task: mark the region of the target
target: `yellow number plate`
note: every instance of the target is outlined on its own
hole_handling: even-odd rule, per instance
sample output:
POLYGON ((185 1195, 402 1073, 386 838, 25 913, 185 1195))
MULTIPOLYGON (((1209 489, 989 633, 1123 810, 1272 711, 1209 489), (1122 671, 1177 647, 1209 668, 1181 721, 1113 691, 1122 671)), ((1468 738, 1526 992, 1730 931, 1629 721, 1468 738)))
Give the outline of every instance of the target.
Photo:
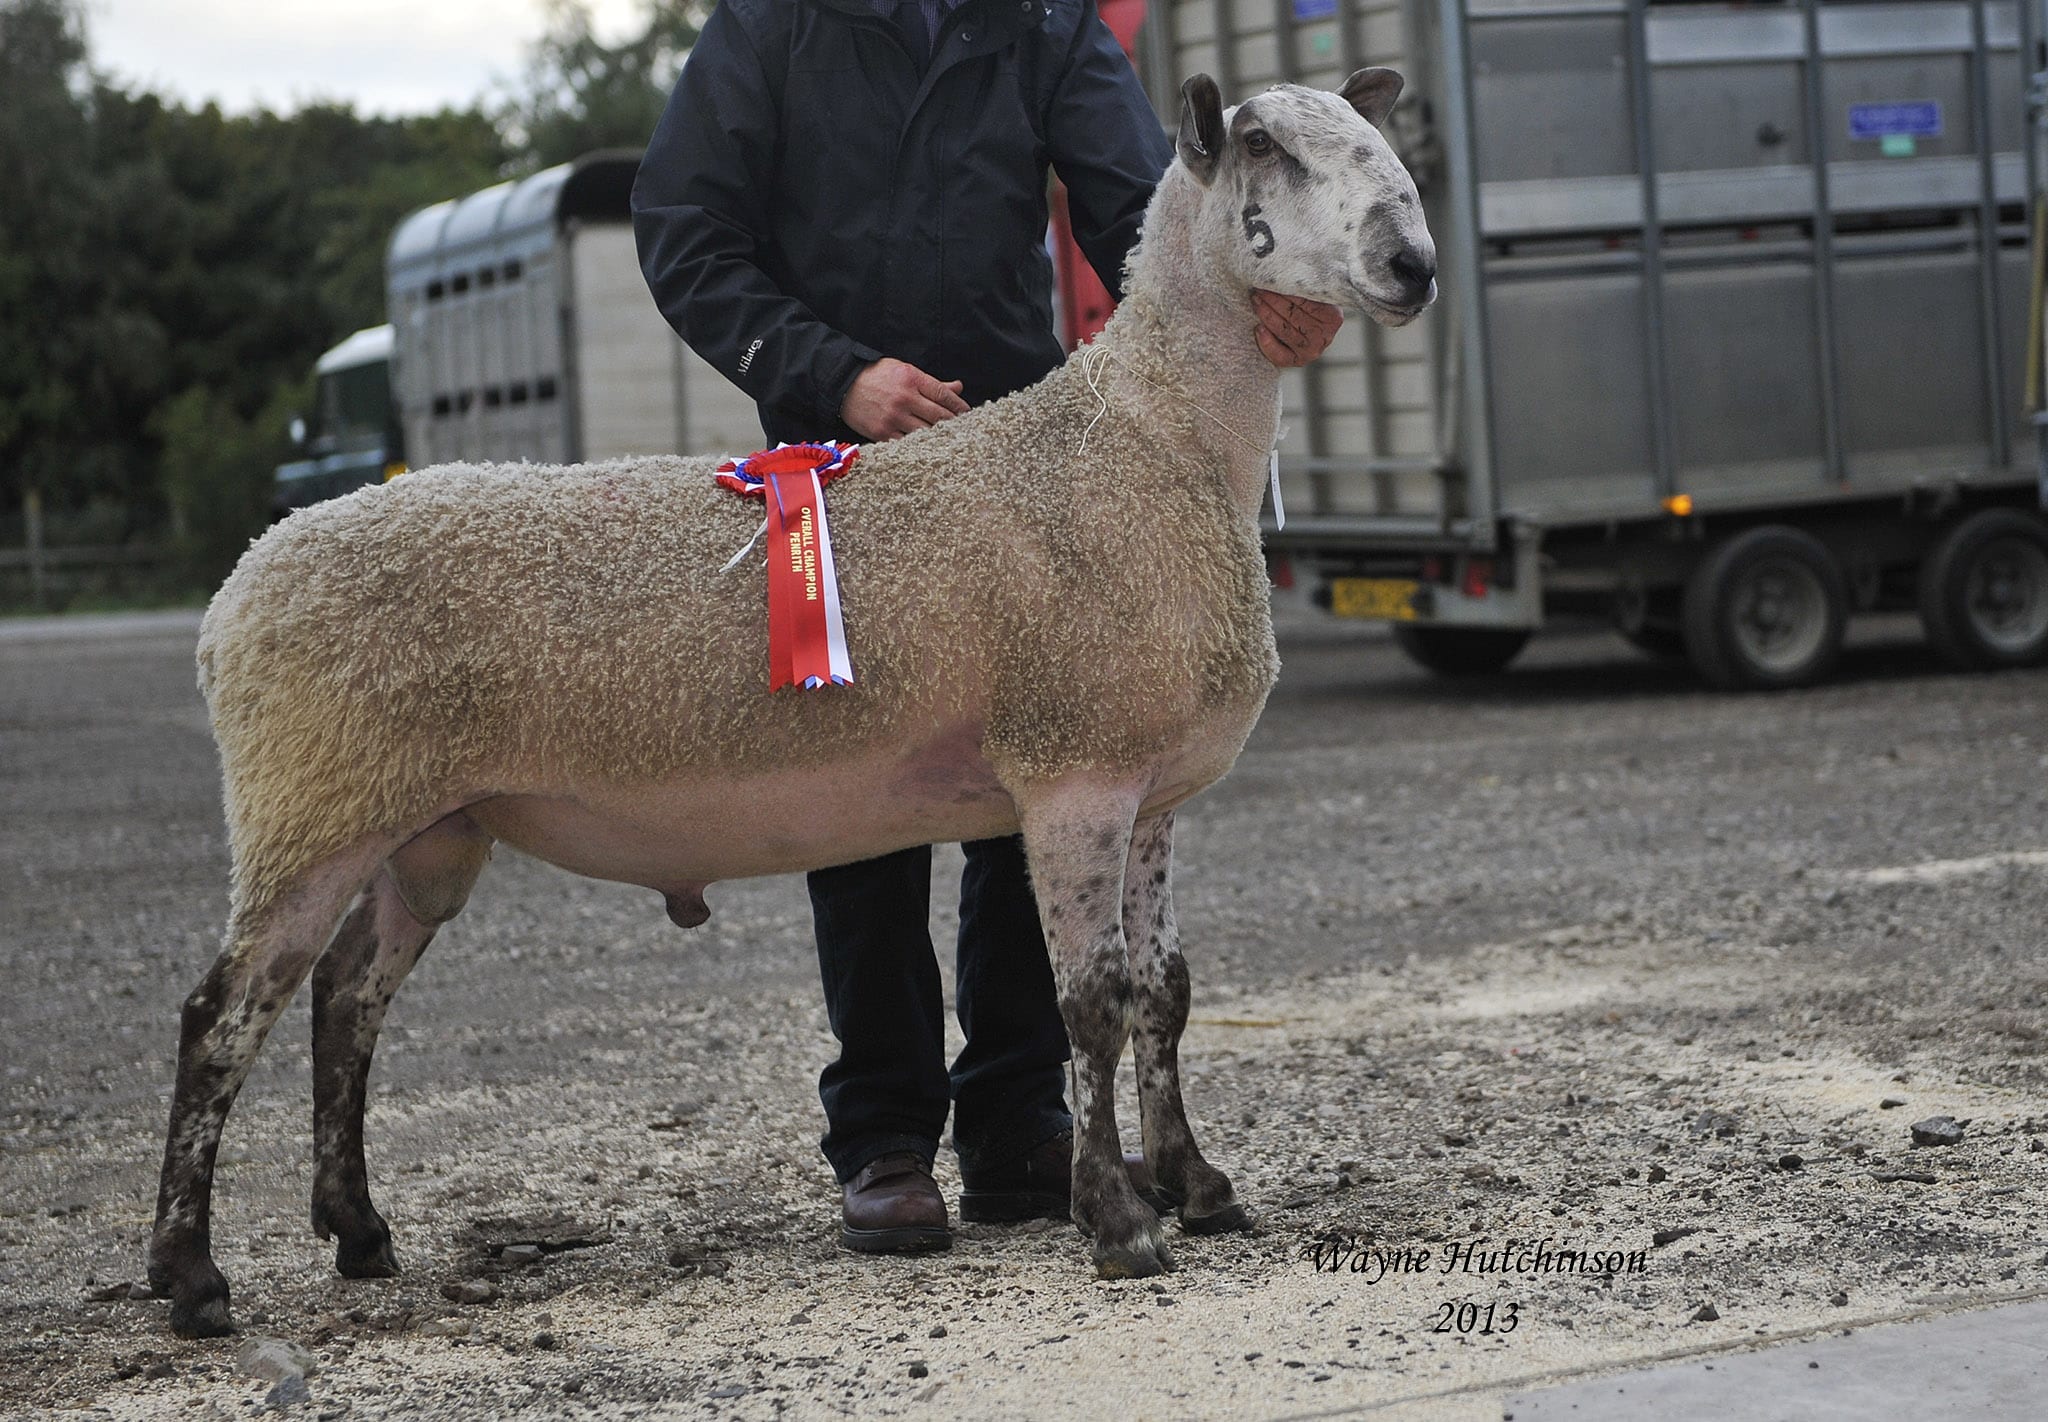
POLYGON ((1331 610, 1337 616, 1349 618, 1391 620, 1413 620, 1417 615, 1412 601, 1420 585, 1413 580, 1340 578, 1331 583, 1331 610))

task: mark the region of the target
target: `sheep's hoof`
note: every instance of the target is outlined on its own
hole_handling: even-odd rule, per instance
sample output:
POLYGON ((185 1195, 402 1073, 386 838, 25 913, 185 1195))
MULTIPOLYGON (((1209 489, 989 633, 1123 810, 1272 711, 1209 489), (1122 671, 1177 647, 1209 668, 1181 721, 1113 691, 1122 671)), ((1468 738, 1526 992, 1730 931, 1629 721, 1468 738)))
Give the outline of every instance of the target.
POLYGON ((710 910, 701 893, 689 893, 669 894, 665 896, 666 911, 672 922, 679 927, 687 929, 699 926, 710 919, 710 910))
POLYGON ((1093 1248, 1093 1261, 1099 1278, 1105 1280, 1149 1278, 1173 1270, 1174 1265, 1162 1233, 1156 1226, 1139 1232, 1125 1243, 1113 1244, 1098 1237, 1093 1248))
POLYGON ((311 1224, 319 1239, 336 1239, 335 1269, 344 1277, 355 1279, 393 1278, 402 1272, 392 1247, 390 1227, 365 1196, 352 1200, 340 1193, 317 1189, 311 1211, 311 1224))
POLYGON ((1211 1235, 1232 1232, 1250 1232, 1254 1227, 1254 1219, 1241 1204, 1233 1203, 1209 1215, 1195 1216, 1183 1209, 1180 1216, 1181 1228, 1187 1233, 1193 1235, 1211 1235))
POLYGON ((399 1276, 401 1270, 389 1237, 354 1244, 344 1241, 337 1246, 335 1268, 342 1276, 353 1279, 393 1278, 399 1276))
POLYGON ((172 1330, 179 1338, 194 1339, 224 1336, 235 1331, 229 1305, 228 1288, 225 1280, 210 1264, 201 1271, 195 1270, 196 1279, 188 1279, 185 1287, 174 1290, 170 1318, 172 1330))

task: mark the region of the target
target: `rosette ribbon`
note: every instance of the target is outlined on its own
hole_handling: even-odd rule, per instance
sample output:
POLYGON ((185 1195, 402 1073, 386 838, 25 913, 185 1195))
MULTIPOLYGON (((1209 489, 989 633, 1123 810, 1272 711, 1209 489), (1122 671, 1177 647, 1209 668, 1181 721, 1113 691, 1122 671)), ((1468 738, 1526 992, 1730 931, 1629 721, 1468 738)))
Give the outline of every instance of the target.
POLYGON ((763 499, 766 508, 767 590, 771 692, 793 684, 808 688, 852 684, 853 674, 844 631, 836 569, 827 519, 824 486, 849 471, 859 452, 859 446, 834 442, 784 444, 721 464, 714 475, 718 485, 746 497, 763 499))

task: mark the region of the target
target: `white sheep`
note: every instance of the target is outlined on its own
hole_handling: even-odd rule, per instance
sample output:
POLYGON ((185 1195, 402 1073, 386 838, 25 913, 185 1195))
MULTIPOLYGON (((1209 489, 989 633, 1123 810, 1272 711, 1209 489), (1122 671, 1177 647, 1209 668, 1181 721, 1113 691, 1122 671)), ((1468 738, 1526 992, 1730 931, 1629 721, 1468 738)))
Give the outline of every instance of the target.
POLYGON ((1103 1276, 1152 1274, 1171 1266, 1161 1227, 1122 1169, 1111 1082, 1120 1051, 1135 1033, 1145 1153, 1192 1233, 1247 1225, 1228 1179, 1198 1153, 1181 1101, 1176 1053, 1190 998, 1169 897, 1170 834, 1175 807, 1230 769, 1277 673, 1257 522, 1279 407, 1277 374, 1253 343, 1253 286, 1345 305, 1397 326, 1434 298, 1434 253, 1413 184, 1377 130, 1401 88, 1400 76, 1375 68, 1329 93, 1281 85, 1226 113, 1206 75, 1187 82, 1175 161, 1152 198, 1119 311, 1093 345, 1031 389, 868 452, 828 495, 855 685, 769 694, 762 563, 719 569, 754 530, 760 508, 712 486, 712 459, 643 459, 582 468, 443 467, 296 514, 254 544, 209 607, 197 656, 223 764, 234 873, 224 952, 187 1001, 148 1275, 186 1337, 229 1330, 228 1286, 209 1255, 210 1182, 224 1118, 268 1029, 310 969, 314 973, 315 1224, 350 1277, 395 1273, 388 1226, 371 1203, 361 1145, 364 1084, 384 1009, 438 926, 459 911, 496 839, 578 873, 657 889, 680 924, 702 922, 708 882, 850 862, 907 846, 1022 833, 1076 1063, 1074 1209, 1103 1276))

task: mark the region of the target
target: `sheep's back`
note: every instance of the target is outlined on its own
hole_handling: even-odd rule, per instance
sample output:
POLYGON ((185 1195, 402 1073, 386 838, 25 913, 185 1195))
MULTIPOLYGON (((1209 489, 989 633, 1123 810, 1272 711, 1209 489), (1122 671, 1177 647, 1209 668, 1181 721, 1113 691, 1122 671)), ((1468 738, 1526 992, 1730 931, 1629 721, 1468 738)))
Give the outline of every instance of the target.
POLYGON ((707 768, 742 770, 825 759, 888 734, 930 696, 929 663, 952 664, 974 682, 975 648, 933 645, 959 619, 919 611, 949 599, 942 574, 903 568, 902 540, 852 532, 841 555, 848 630, 857 650, 855 687, 769 695, 764 554, 758 549, 727 573, 719 569, 761 527, 762 506, 714 486, 710 459, 651 459, 566 469, 524 465, 438 467, 295 514, 253 545, 214 601, 202 630, 199 659, 235 807, 239 781, 296 781, 298 789, 372 785, 377 823, 397 823, 423 812, 423 799, 588 779, 634 779, 707 768))

